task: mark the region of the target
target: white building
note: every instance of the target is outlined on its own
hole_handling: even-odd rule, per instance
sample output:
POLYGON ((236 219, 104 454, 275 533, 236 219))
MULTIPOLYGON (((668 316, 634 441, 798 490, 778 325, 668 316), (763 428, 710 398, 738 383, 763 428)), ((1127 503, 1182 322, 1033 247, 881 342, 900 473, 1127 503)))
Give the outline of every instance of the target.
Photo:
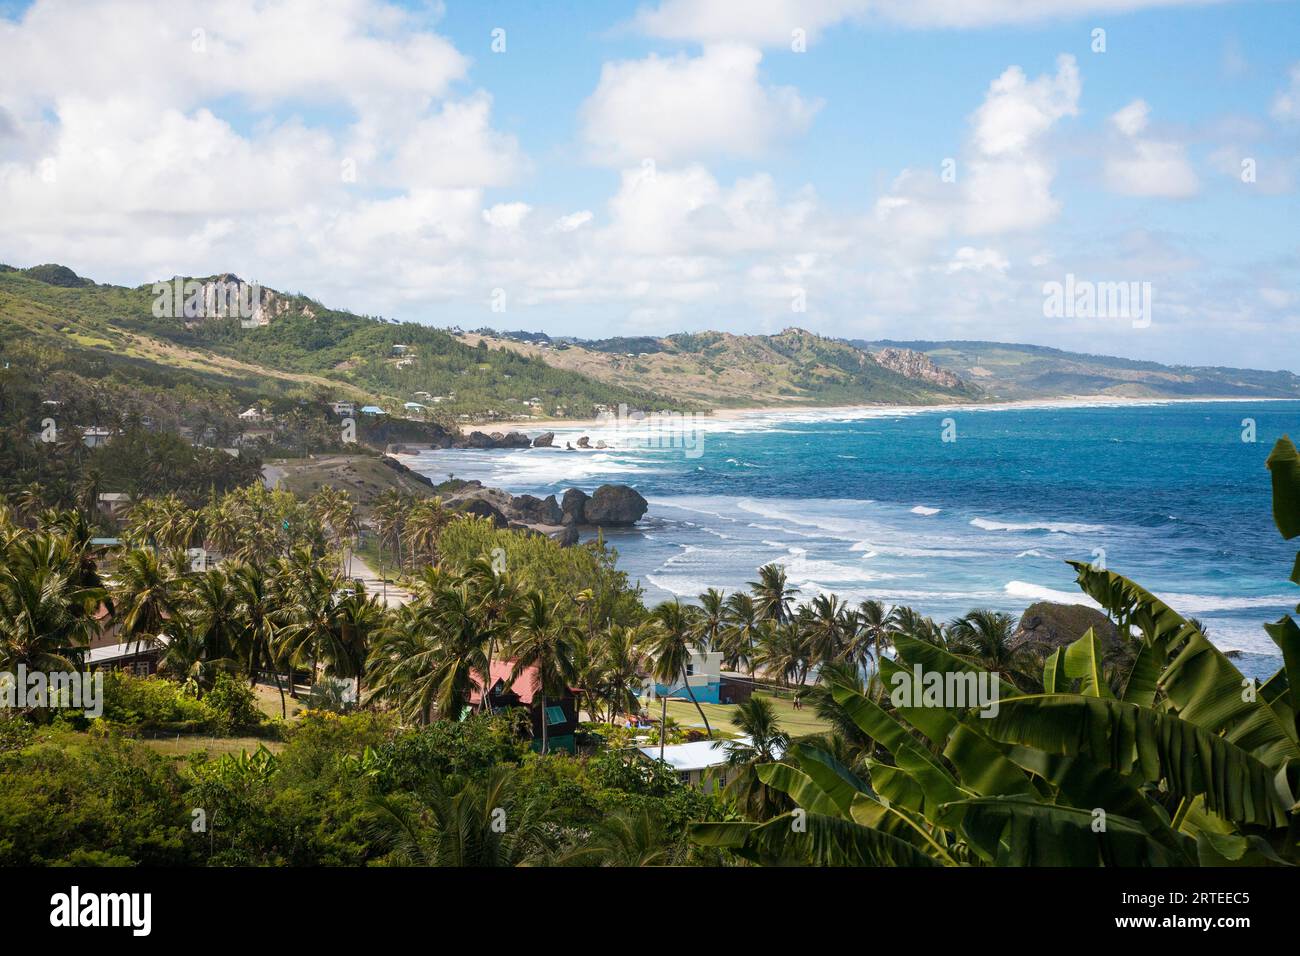
MULTIPOLYGON (((702 788, 707 792, 726 785, 736 773, 725 767, 727 752, 724 744, 717 740, 704 740, 681 744, 668 745, 663 748, 663 761, 675 772, 683 783, 702 788)), ((656 746, 639 747, 640 755, 652 761, 658 761, 660 757, 660 747, 656 746)), ((739 741, 748 743, 748 738, 738 738, 739 741)))

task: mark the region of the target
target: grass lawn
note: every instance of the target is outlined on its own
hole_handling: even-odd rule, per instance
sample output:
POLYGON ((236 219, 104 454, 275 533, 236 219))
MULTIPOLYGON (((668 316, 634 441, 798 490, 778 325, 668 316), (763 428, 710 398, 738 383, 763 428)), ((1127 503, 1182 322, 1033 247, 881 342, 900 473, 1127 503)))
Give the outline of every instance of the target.
MULTIPOLYGON (((801 711, 795 710, 791 701, 762 694, 755 695, 765 697, 773 704, 781 728, 794 737, 827 732, 831 729, 828 724, 820 720, 808 705, 801 711)), ((735 713, 736 705, 707 704, 701 706, 715 730, 720 730, 735 734, 740 732, 730 720, 730 715, 735 713)), ((682 727, 703 727, 699 715, 694 706, 688 701, 669 700, 667 707, 668 715, 682 727)), ((660 702, 646 703, 647 712, 657 717, 660 712, 660 702)))
MULTIPOLYGON (((257 707, 269 717, 280 718, 282 713, 280 693, 273 683, 259 683, 253 689, 257 707)), ((286 687, 284 700, 287 718, 291 720, 303 709, 301 703, 290 697, 286 687)))
POLYGON ((251 737, 232 737, 228 738, 194 735, 155 739, 141 739, 140 743, 165 755, 183 755, 198 751, 206 751, 214 757, 229 753, 236 754, 243 751, 253 754, 261 744, 273 752, 278 752, 286 746, 282 742, 251 737))

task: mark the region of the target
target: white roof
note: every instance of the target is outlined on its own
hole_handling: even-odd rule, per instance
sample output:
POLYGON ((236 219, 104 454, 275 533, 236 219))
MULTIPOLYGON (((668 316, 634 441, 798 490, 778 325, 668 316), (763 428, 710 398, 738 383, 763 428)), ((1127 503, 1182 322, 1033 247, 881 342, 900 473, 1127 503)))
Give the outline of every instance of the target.
POLYGON ((116 660, 163 647, 168 643, 169 639, 167 635, 163 634, 158 637, 158 641, 152 648, 148 642, 133 640, 126 642, 94 648, 87 651, 84 657, 85 664, 89 665, 116 660))
MULTIPOLYGON (((726 760, 727 754, 726 749, 719 740, 702 740, 688 743, 664 746, 663 759, 673 769, 680 772, 705 769, 723 764, 726 760)), ((658 760, 660 756, 660 748, 656 746, 639 748, 641 753, 651 760, 658 760)), ((749 737, 735 738, 740 742, 749 743, 749 737)))

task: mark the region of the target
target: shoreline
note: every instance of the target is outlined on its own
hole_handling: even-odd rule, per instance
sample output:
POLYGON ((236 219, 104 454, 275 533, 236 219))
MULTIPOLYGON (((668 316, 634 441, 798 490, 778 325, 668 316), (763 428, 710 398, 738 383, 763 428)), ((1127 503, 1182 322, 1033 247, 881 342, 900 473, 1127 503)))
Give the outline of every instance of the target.
MULTIPOLYGON (((1112 406, 1153 406, 1177 404, 1216 404, 1296 401, 1300 399, 1273 397, 1245 397, 1147 398, 1078 395, 1055 398, 1021 399, 999 402, 966 402, 925 405, 865 404, 835 405, 788 405, 721 408, 708 412, 681 414, 698 416, 696 420, 707 422, 722 422, 788 415, 824 414, 828 416, 843 416, 861 412, 863 417, 877 417, 883 413, 915 414, 930 411, 969 411, 1112 406)), ((600 429, 619 424, 619 419, 612 416, 607 418, 565 419, 528 419, 466 424, 468 430, 559 432, 600 429)))

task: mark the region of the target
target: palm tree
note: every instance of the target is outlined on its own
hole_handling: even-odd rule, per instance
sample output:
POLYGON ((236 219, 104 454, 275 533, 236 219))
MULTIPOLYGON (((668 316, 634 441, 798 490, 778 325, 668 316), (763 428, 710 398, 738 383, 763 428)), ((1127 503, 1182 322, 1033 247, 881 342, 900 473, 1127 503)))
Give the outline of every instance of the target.
POLYGON ((205 659, 216 660, 231 657, 239 639, 240 619, 237 597, 225 572, 217 568, 187 579, 184 591, 184 607, 188 625, 186 629, 201 646, 205 659))
POLYGON ((554 810, 545 796, 522 797, 515 781, 516 769, 506 766, 495 766, 481 782, 455 775, 437 776, 419 794, 419 802, 413 806, 394 795, 374 798, 368 803, 378 816, 372 831, 398 864, 450 867, 485 867, 518 866, 545 862, 554 847, 554 810))
POLYGON ((846 649, 848 633, 852 627, 843 604, 837 596, 830 594, 819 594, 812 601, 808 608, 803 626, 811 643, 812 654, 818 662, 827 663, 841 659, 846 649))
POLYGON ((756 582, 749 582, 749 587, 753 591, 758 612, 759 618, 781 624, 788 622, 791 618, 791 607, 798 590, 788 585, 785 569, 778 564, 767 564, 758 569, 760 580, 756 582))
POLYGON ((768 676, 775 676, 779 682, 787 686, 804 683, 811 664, 811 643, 806 632, 798 620, 792 620, 784 624, 776 624, 770 621, 764 622, 756 655, 756 663, 768 676))
POLYGON ((255 686, 261 673, 265 670, 272 672, 282 704, 282 717, 287 717, 287 705, 279 670, 280 661, 277 652, 278 619, 281 607, 277 591, 277 583, 257 564, 245 563, 234 567, 229 578, 235 594, 239 625, 239 638, 235 649, 246 665, 251 687, 255 686))
POLYGON ((66 560, 55 540, 43 535, 6 548, 5 560, 0 566, 0 667, 11 672, 20 664, 32 670, 72 670, 77 657, 95 631, 93 612, 105 595, 101 588, 83 586, 78 581, 80 569, 66 560))
MULTIPOLYGON (((659 631, 652 644, 651 655, 654 661, 653 677, 661 683, 670 687, 681 682, 705 725, 707 735, 711 739, 713 735, 708 719, 695 696, 689 680, 689 671, 694 651, 700 648, 692 612, 675 598, 660 604, 653 609, 652 616, 659 626, 659 631)), ((663 728, 661 728, 661 756, 663 747, 663 728)))
POLYGON ((726 623, 726 598, 723 592, 711 587, 699 595, 700 609, 696 622, 697 638, 702 649, 706 651, 715 650, 719 648, 726 623))
MULTIPOLYGON (((549 740, 547 708, 549 699, 563 696, 575 677, 573 652, 580 633, 576 626, 562 617, 560 605, 549 606, 540 591, 532 591, 526 597, 522 607, 517 610, 512 621, 512 639, 511 652, 515 659, 510 680, 512 686, 527 670, 536 669, 536 691, 541 694, 541 754, 548 754, 549 740)), ((488 691, 485 680, 484 695, 488 691)))
POLYGON ((636 625, 626 626, 610 623, 599 637, 598 665, 601 683, 600 694, 607 706, 609 721, 613 722, 617 713, 630 713, 639 710, 637 691, 641 683, 640 677, 646 670, 646 656, 644 648, 653 629, 647 621, 636 625))
POLYGON ((760 765, 779 761, 791 744, 789 735, 780 728, 775 709, 767 697, 753 696, 748 700, 738 705, 732 722, 743 735, 742 739, 718 741, 713 744, 714 749, 722 748, 726 754, 724 766, 737 772, 726 788, 741 810, 753 819, 766 820, 788 808, 789 802, 783 795, 770 789, 759 779, 755 768, 760 765))
POLYGON ((412 602, 402 607, 378 635, 366 665, 371 677, 369 699, 389 699, 405 718, 427 724, 435 710, 442 717, 457 720, 469 702, 475 687, 487 682, 484 676, 489 674, 486 651, 487 636, 479 614, 477 598, 469 583, 435 567, 427 567, 415 584, 412 602))
POLYGON ((555 860, 556 865, 571 866, 636 867, 681 865, 685 856, 685 848, 680 841, 674 843, 660 818, 643 807, 638 811, 620 809, 602 819, 574 846, 555 860))
POLYGON ((168 622, 177 612, 178 580, 172 575, 168 562, 162 561, 154 551, 133 549, 123 556, 116 570, 116 583, 113 589, 113 595, 124 638, 135 640, 137 651, 141 645, 153 646, 157 643, 168 622))
POLYGON ((727 601, 726 616, 727 627, 723 635, 723 661, 728 667, 735 668, 744 667, 752 679, 754 655, 761 623, 756 602, 750 594, 742 591, 731 594, 727 601))
POLYGON ((1012 644, 1015 626, 1013 618, 1008 614, 987 609, 978 609, 952 621, 948 628, 949 650, 956 655, 987 670, 1003 675, 1023 690, 1037 690, 1037 681, 1032 672, 1039 667, 1039 661, 1028 648, 1012 644))
POLYGON ((855 613, 855 628, 848 652, 849 659, 859 668, 864 667, 868 659, 872 660, 877 674, 879 675, 882 646, 887 644, 889 639, 889 615, 881 601, 868 599, 861 602, 855 613))

